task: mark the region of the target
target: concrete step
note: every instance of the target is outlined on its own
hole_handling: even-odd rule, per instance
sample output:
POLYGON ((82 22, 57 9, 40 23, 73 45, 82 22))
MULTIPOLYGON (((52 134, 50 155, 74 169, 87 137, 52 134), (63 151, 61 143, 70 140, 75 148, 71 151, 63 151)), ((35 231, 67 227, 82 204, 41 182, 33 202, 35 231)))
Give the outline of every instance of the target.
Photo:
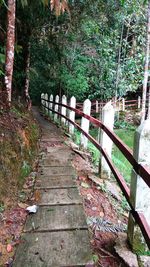
MULTIPOLYGON (((75 230, 73 231, 68 231, 40 233, 31 233, 33 234, 27 233, 23 234, 22 241, 18 247, 14 262, 13 267, 61 267, 89 266, 90 262, 92 264, 92 258, 89 241, 88 230, 75 230)), ((90 266, 94 266, 94 265, 90 265, 90 266)))
POLYGON ((40 198, 39 205, 63 205, 78 204, 82 203, 82 200, 77 189, 78 188, 69 188, 65 189, 50 189, 40 190, 39 192, 40 198))
POLYGON ((40 208, 36 214, 33 214, 29 216, 25 226, 24 231, 36 231, 40 232, 49 231, 67 230, 78 229, 87 229, 87 225, 86 223, 85 216, 82 205, 70 205, 68 206, 64 205, 66 206, 40 207, 40 208))
POLYGON ((47 176, 51 175, 49 176, 67 175, 75 175, 75 169, 74 171, 73 167, 67 166, 52 167, 54 166, 50 167, 41 167, 41 175, 47 176))
POLYGON ((61 175, 59 176, 40 176, 37 180, 35 184, 35 189, 43 189, 66 188, 76 187, 76 181, 74 176, 71 176, 61 175))

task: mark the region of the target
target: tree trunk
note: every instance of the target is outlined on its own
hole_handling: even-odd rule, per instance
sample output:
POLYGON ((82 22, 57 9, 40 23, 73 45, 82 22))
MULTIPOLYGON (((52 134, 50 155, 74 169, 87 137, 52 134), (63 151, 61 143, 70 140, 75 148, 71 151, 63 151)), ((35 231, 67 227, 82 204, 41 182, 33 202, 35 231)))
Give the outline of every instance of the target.
POLYGON ((150 119, 150 88, 149 86, 148 99, 148 112, 147 119, 150 119))
POLYGON ((14 54, 15 36, 15 20, 16 4, 16 0, 8 0, 7 6, 8 4, 7 19, 7 33, 6 48, 6 52, 5 71, 5 84, 7 96, 7 99, 9 106, 11 102, 12 86, 13 67, 14 63, 14 54))
POLYGON ((115 88, 116 86, 115 99, 115 103, 116 103, 118 95, 118 87, 120 76, 121 58, 121 52, 122 44, 123 36, 124 26, 124 22, 123 20, 122 26, 120 40, 119 46, 118 57, 118 61, 116 75, 116 81, 115 88))
POLYGON ((25 78, 25 85, 24 90, 25 98, 27 105, 27 106, 30 111, 31 106, 31 102, 29 92, 29 80, 30 64, 30 43, 28 43, 26 58, 26 64, 25 73, 26 77, 25 78))
POLYGON ((144 76, 143 86, 142 99, 142 106, 141 119, 141 123, 145 120, 146 108, 146 101, 147 87, 149 72, 148 74, 149 62, 150 46, 150 2, 149 0, 148 11, 148 16, 147 33, 147 37, 146 50, 145 59, 144 76))

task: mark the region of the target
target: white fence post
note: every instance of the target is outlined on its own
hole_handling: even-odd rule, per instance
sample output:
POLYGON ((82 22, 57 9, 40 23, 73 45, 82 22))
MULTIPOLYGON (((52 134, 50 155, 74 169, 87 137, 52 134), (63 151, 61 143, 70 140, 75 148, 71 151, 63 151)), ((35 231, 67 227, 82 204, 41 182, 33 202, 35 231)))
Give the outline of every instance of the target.
MULTIPOLYGON (((111 130, 113 130, 114 122, 114 115, 115 113, 111 101, 107 103, 102 110, 102 120, 103 124, 111 130)), ((102 130, 101 131, 100 142, 102 147, 110 158, 111 158, 112 148, 113 143, 107 134, 102 130)), ((101 155, 100 162, 100 173, 102 178, 110 178, 111 171, 104 157, 102 156, 101 155)))
MULTIPOLYGON (((73 95, 70 100, 70 107, 75 108, 76 106, 76 99, 73 95)), ((69 119, 73 121, 74 123, 75 119, 75 112, 71 110, 70 109, 69 115, 69 119)), ((74 125, 70 123, 69 124, 69 132, 70 134, 74 134, 74 125)))
MULTIPOLYGON (((49 98, 49 101, 52 101, 52 102, 49 102, 49 107, 51 109, 53 108, 53 103, 52 103, 53 102, 53 95, 51 94, 49 98)), ((52 115, 52 111, 51 110, 49 112, 50 115, 52 115)))
POLYGON ((48 101, 48 94, 46 92, 45 97, 45 112, 48 112, 48 107, 49 105, 47 99, 48 101))
POLYGON ((46 94, 43 94, 43 97, 44 101, 43 99, 44 108, 43 110, 45 113, 46 109, 46 94))
POLYGON ((98 106, 98 101, 96 99, 96 113, 100 112, 99 111, 98 106))
POLYGON ((141 107, 141 98, 142 97, 138 96, 138 109, 142 108, 141 107))
MULTIPOLYGON (((62 106, 61 109, 61 114, 65 116, 66 116, 66 107, 62 106)), ((63 95, 62 98, 62 104, 67 105, 67 99, 65 95, 63 95)), ((66 119, 62 117, 61 120, 61 122, 64 126, 66 122, 66 119)))
MULTIPOLYGON (((88 115, 90 115, 91 111, 91 101, 88 99, 86 99, 83 104, 83 113, 84 113, 88 115)), ((83 117, 82 116, 81 124, 81 128, 87 133, 89 133, 89 120, 83 117)), ((81 146, 83 146, 83 148, 87 148, 88 140, 81 132, 81 146)))
MULTIPOLYGON (((142 212, 144 215, 150 227, 150 189, 140 176, 136 174, 137 173, 133 170, 132 172, 131 181, 130 196, 132 204, 136 211, 142 212)), ((145 120, 138 128, 136 131, 135 135, 134 144, 134 156, 137 162, 147 166, 150 167, 150 120, 145 120)), ((131 214, 130 214, 129 218, 128 227, 128 238, 133 250, 137 250, 143 246, 143 251, 147 249, 147 247, 144 241, 144 239, 139 228, 136 224, 131 214)))
POLYGON ((126 99, 122 98, 122 111, 125 111, 125 100, 126 99))
POLYGON ((42 93, 41 96, 41 102, 43 112, 44 110, 43 104, 44 106, 44 99, 43 101, 44 97, 44 93, 42 93))
MULTIPOLYGON (((55 98, 55 103, 59 103, 59 96, 57 94, 55 98)), ((58 106, 59 105, 55 104, 54 109, 54 111, 58 112, 58 106)), ((54 119, 56 122, 58 118, 58 114, 54 113, 54 119)))

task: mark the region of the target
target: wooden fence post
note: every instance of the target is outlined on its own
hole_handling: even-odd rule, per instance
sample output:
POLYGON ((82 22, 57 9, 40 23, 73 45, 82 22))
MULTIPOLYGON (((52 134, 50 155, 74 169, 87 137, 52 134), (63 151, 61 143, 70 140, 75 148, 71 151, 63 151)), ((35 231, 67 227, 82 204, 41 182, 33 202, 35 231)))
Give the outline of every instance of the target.
MULTIPOLYGON (((55 103, 59 103, 59 97, 57 94, 55 98, 55 103)), ((54 111, 58 112, 58 104, 55 104, 54 107, 54 111)), ((57 121, 58 117, 58 114, 54 113, 54 121, 57 121)))
MULTIPOLYGON (((130 196, 132 204, 136 211, 142 212, 144 215, 150 227, 150 189, 140 176, 136 174, 136 173, 133 169, 131 179, 130 193, 130 196)), ((145 120, 138 128, 136 131, 134 141, 134 156, 137 162, 147 166, 150 167, 150 120, 145 120)), ((144 239, 139 228, 136 224, 131 214, 129 215, 128 230, 128 238, 133 250, 137 251, 140 250, 146 251, 147 247, 147 246, 144 241, 144 239)))
POLYGON ((125 109, 125 100, 126 99, 122 98, 122 110, 124 113, 125 109))
MULTIPOLYGON (((51 94, 49 98, 50 99, 48 100, 53 102, 53 95, 51 94)), ((53 103, 49 102, 49 108, 52 109, 53 107, 53 103)), ((52 115, 52 111, 49 111, 49 114, 52 115)))
MULTIPOLYGON (((62 104, 67 105, 67 99, 65 95, 63 95, 62 98, 62 104)), ((61 114, 65 116, 66 116, 66 107, 63 107, 62 105, 61 110, 61 114)), ((66 122, 66 119, 62 117, 61 120, 61 122, 64 126, 66 122)))
MULTIPOLYGON (((86 99, 83 104, 83 113, 88 114, 86 115, 90 115, 91 111, 91 101, 88 99, 86 99)), ((82 117, 81 124, 81 128, 87 133, 89 133, 89 120, 85 119, 87 118, 82 117)), ((86 149, 87 148, 88 140, 81 132, 81 146, 86 149)))
MULTIPOLYGON (((70 100, 70 107, 75 108, 76 106, 76 99, 73 95, 70 100)), ((73 121, 74 123, 75 119, 75 112, 71 110, 70 109, 69 115, 69 119, 73 121)), ((74 133, 74 125, 70 123, 69 124, 69 133, 73 135, 74 133)))
POLYGON ((138 96, 138 109, 142 108, 141 107, 141 98, 142 97, 138 96))
MULTIPOLYGON (((102 112, 102 120, 103 124, 109 128, 111 130, 113 130, 114 122, 114 113, 115 115, 114 109, 110 101, 103 107, 102 112)), ((107 134, 102 130, 101 129, 100 142, 102 147, 111 159, 112 147, 113 143, 107 134)), ((104 157, 102 155, 100 158, 100 165, 99 163, 100 168, 100 172, 101 178, 110 178, 111 171, 104 157)))

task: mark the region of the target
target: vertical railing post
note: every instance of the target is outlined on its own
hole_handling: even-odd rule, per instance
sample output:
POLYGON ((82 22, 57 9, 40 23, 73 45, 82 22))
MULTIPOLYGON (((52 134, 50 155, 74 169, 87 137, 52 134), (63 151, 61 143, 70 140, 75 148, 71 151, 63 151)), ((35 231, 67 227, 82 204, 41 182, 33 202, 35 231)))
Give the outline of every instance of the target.
MULTIPOLYGON (((50 99, 48 100, 52 102, 49 102, 49 108, 52 109, 53 107, 53 95, 51 94, 49 98, 50 99)), ((52 111, 50 109, 49 113, 51 117, 52 114, 52 111)))
POLYGON ((43 97, 44 101, 43 99, 44 108, 44 112, 46 112, 46 94, 43 94, 43 97))
POLYGON ((142 108, 141 107, 141 98, 142 97, 138 96, 138 109, 142 108))
MULTIPOLYGON (((55 103, 59 103, 59 96, 57 95, 56 94, 55 99, 54 111, 58 112, 58 104, 55 103)), ((58 114, 54 113, 54 121, 57 121, 58 117, 58 114)))
MULTIPOLYGON (((110 101, 103 107, 102 112, 102 120, 103 124, 109 128, 111 130, 113 130, 114 122, 114 113, 115 115, 114 109, 110 101)), ((110 158, 111 158, 112 148, 113 143, 112 141, 106 133, 102 130, 101 131, 100 138, 100 142, 102 147, 110 158)), ((109 167, 104 157, 102 155, 100 159, 100 165, 99 163, 100 168, 100 172, 101 178, 110 178, 110 176, 111 172, 109 167)))
MULTIPOLYGON (((66 107, 62 106, 61 109, 61 114, 65 116, 66 116, 66 107)), ((63 95, 62 98, 62 104, 67 105, 67 99, 65 95, 63 95)), ((61 120, 61 122, 64 126, 66 122, 66 119, 62 117, 61 120)))
POLYGON ((44 99, 43 101, 44 97, 44 93, 42 93, 41 96, 41 102, 43 112, 44 110, 43 104, 44 106, 44 99))
MULTIPOLYGON (((88 99, 86 99, 83 104, 83 113, 87 114, 88 115, 92 114, 91 113, 91 101, 88 99)), ((81 128, 87 133, 89 133, 89 120, 83 117, 82 116, 81 124, 81 128)), ((87 148, 88 140, 81 132, 81 146, 86 149, 87 148)))
POLYGON ((99 111, 98 106, 98 101, 96 99, 96 113, 100 112, 99 111))
POLYGON ((122 98, 122 110, 124 113, 125 109, 125 100, 126 99, 122 98))
POLYGON ((47 99, 48 101, 48 94, 46 92, 45 97, 45 112, 48 113, 48 107, 49 105, 47 99))
MULTIPOLYGON (((73 95, 70 100, 70 107, 75 108, 76 108, 76 99, 73 95)), ((75 112, 71 110, 70 109, 69 115, 69 119, 74 122, 75 120, 75 112)), ((74 133, 74 125, 70 123, 69 124, 69 132, 72 136, 74 133)))
MULTIPOLYGON (((150 189, 141 177, 140 177, 133 169, 131 178, 130 195, 131 202, 135 210, 143 213, 150 227, 150 189)), ((150 120, 145 120, 137 129, 135 134, 134 145, 134 157, 138 163, 150 167, 150 120)), ((128 238, 133 250, 136 251, 140 250, 145 251, 146 251, 147 247, 143 237, 139 228, 136 224, 134 219, 130 213, 129 217, 128 228, 128 238)))

